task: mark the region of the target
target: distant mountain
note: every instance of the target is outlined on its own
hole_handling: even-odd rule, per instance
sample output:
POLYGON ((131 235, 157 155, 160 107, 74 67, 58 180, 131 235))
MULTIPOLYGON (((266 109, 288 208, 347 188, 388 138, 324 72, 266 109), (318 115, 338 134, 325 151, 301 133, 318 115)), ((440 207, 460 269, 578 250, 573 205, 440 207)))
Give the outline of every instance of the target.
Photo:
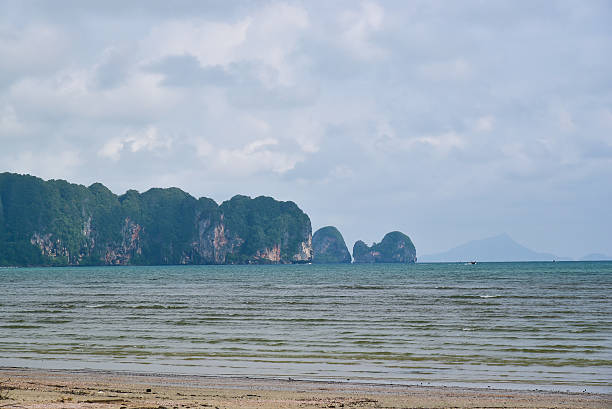
POLYGON ((539 253, 519 244, 506 234, 502 234, 497 236, 478 240, 471 241, 441 253, 421 256, 419 262, 447 262, 470 261, 479 261, 483 262, 488 261, 542 261, 561 260, 557 256, 547 253, 539 253))
POLYGON ((605 255, 600 253, 592 253, 587 255, 586 255, 579 260, 582 261, 607 261, 612 260, 612 256, 605 255))

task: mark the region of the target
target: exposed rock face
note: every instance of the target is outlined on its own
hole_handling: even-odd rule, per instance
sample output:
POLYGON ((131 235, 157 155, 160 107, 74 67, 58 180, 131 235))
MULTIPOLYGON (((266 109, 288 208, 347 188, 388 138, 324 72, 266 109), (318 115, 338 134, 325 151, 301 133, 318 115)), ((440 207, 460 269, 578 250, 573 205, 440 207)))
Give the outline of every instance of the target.
POLYGON ((235 235, 231 235, 227 232, 223 215, 217 212, 198 212, 196 216, 196 234, 188 249, 183 252, 181 264, 226 264, 228 255, 231 254, 244 243, 245 240, 235 235))
POLYGON ((220 205, 207 198, 196 199, 178 188, 154 189, 141 193, 131 190, 119 197, 99 183, 87 187, 56 180, 46 181, 30 176, 0 173, 0 265, 109 265, 275 263, 293 263, 312 261, 312 234, 310 220, 293 202, 281 202, 269 197, 236 196, 220 205))
POLYGON ((31 244, 38 246, 40 249, 42 254, 49 257, 65 257, 68 261, 70 257, 70 252, 62 243, 60 239, 52 237, 54 235, 50 233, 46 234, 41 234, 35 231, 30 240, 31 244))
POLYGON ((354 263, 375 263, 374 253, 376 253, 370 249, 363 241, 359 240, 354 244, 353 251, 354 263))
POLYGON ((257 261, 267 263, 265 262, 274 263, 279 263, 281 260, 281 251, 279 245, 274 245, 271 249, 267 248, 257 251, 252 261, 257 261))
POLYGON ((351 263, 351 256, 343 238, 341 234, 335 226, 327 226, 318 230, 314 233, 312 241, 313 256, 312 263, 351 263))
POLYGON ((416 254, 416 250, 410 238, 406 235, 398 231, 394 231, 386 234, 381 242, 377 244, 375 242, 370 248, 362 241, 357 241, 353 248, 353 257, 355 263, 415 263, 417 259, 416 254))
POLYGON ((312 242, 313 238, 308 232, 307 235, 307 240, 300 242, 299 250, 292 258, 293 262, 303 263, 312 261, 313 255, 313 246, 312 242))
POLYGON ((240 243, 232 252, 227 254, 225 263, 295 263, 312 261, 312 233, 310 219, 292 202, 281 202, 269 197, 262 196, 252 199, 246 196, 238 195, 223 203, 219 207, 225 226, 226 237, 240 243))
POLYGON ((139 224, 135 223, 129 217, 124 220, 124 225, 121 231, 122 240, 120 245, 107 248, 104 261, 109 265, 128 265, 133 256, 142 254, 142 250, 140 242, 142 240, 140 236, 143 229, 139 224))

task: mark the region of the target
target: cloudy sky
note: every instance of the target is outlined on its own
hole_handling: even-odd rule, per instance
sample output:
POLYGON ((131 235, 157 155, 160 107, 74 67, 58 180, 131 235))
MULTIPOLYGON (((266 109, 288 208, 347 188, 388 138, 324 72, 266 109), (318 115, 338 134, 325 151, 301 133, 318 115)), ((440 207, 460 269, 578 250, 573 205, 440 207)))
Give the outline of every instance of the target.
POLYGON ((393 229, 410 234, 420 255, 441 251, 463 242, 505 232, 530 248, 576 258, 591 252, 612 253, 612 2, 608 1, 285 1, 134 1, 5 1, 0 2, 0 171, 28 173, 47 179, 60 178, 87 185, 99 180, 118 194, 132 187, 142 191, 155 186, 177 186, 198 197, 207 196, 221 202, 238 193, 295 201, 311 218, 314 229, 330 224, 339 227, 350 247, 359 238, 371 244, 393 229))

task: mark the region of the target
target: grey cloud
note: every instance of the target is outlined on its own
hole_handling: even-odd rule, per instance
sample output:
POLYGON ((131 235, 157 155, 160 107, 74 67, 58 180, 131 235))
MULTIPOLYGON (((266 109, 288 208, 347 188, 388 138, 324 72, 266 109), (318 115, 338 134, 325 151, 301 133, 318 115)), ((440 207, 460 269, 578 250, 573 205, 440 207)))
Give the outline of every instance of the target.
POLYGON ((355 240, 378 241, 386 231, 400 229, 413 236, 420 254, 444 250, 457 243, 505 232, 536 250, 578 256, 595 251, 611 254, 610 212, 603 204, 610 202, 612 113, 612 66, 612 9, 608 1, 511 2, 374 1, 383 11, 381 26, 363 33, 351 25, 363 4, 345 0, 337 2, 190 2, 3 2, 0 8, 0 158, 4 171, 32 171, 43 177, 63 177, 86 184, 99 180, 120 194, 125 189, 176 185, 194 194, 221 201, 237 193, 271 195, 296 202, 310 214, 314 227, 330 224, 340 227, 350 247, 355 240), (109 142, 154 127, 158 137, 172 139, 160 149, 134 149, 127 143, 114 161, 98 152, 109 142), (181 29, 166 49, 151 43, 151 33, 170 24, 181 29), (202 44, 189 37, 201 26, 229 42, 202 44), (288 14, 299 15, 300 30, 279 23, 288 14), (354 44, 347 43, 346 31, 353 28, 354 44), (258 30, 238 30, 249 23, 258 30))
POLYGON ((250 9, 258 5, 251 0, 237 0, 230 3, 223 0, 207 0, 204 6, 200 0, 184 0, 172 3, 162 0, 142 0, 127 2, 119 0, 111 0, 88 4, 78 0, 60 0, 52 2, 41 0, 36 0, 24 2, 17 0, 6 0, 4 6, 13 18, 21 17, 25 14, 40 19, 51 19, 65 23, 74 23, 75 18, 89 17, 94 15, 100 18, 116 19, 126 16, 132 19, 165 18, 169 16, 187 18, 197 15, 206 16, 210 18, 230 18, 238 12, 250 9))
POLYGON ((612 160, 612 143, 606 143, 602 141, 593 141, 585 146, 585 157, 589 158, 598 159, 603 159, 612 160))
POLYGON ((202 67, 197 58, 191 55, 175 55, 166 57, 161 61, 152 64, 148 67, 151 71, 160 73, 164 75, 162 84, 166 86, 192 87, 193 86, 205 85, 226 86, 235 83, 235 78, 221 66, 202 67))
POLYGON ((283 110, 294 109, 310 105, 317 99, 317 88, 298 87, 284 87, 280 86, 268 88, 259 83, 248 83, 242 84, 232 89, 229 94, 230 101, 236 106, 242 109, 250 109, 255 110, 268 109, 283 110))
POLYGON ((132 47, 123 46, 119 48, 116 47, 109 49, 105 52, 101 63, 96 67, 95 78, 96 85, 103 89, 110 89, 122 84, 129 74, 130 66, 134 64, 132 55, 134 51, 132 47))
POLYGON ((246 62, 233 63, 226 67, 218 66, 202 66, 196 57, 191 55, 177 55, 166 57, 162 60, 152 64, 147 68, 153 72, 165 75, 161 84, 169 87, 184 87, 213 86, 227 89, 229 102, 242 109, 289 109, 312 104, 317 95, 317 87, 271 85, 267 86, 258 78, 258 74, 265 70, 267 76, 273 78, 278 75, 274 70, 260 63, 246 62))

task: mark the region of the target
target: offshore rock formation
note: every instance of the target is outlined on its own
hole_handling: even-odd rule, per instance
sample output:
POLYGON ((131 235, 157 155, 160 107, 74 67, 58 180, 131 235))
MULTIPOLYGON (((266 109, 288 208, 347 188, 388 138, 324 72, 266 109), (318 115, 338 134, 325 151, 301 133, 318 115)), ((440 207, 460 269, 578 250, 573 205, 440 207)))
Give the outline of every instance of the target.
POLYGON ((415 263, 417 259, 416 256, 416 250, 410 238, 406 235, 398 231, 394 231, 386 234, 381 242, 377 244, 375 242, 370 248, 361 240, 355 243, 353 249, 353 257, 355 263, 415 263))
POLYGON ((312 243, 313 254, 312 263, 351 263, 351 256, 343 238, 341 234, 335 226, 326 226, 316 231, 313 236, 312 243))
POLYGON ((197 199, 177 188, 153 189, 142 194, 132 189, 119 197, 99 183, 87 187, 60 180, 44 181, 33 176, 2 173, 0 177, 0 265, 22 266, 27 265, 141 265, 164 264, 294 263, 312 261, 312 240, 310 219, 292 202, 281 202, 269 197, 236 196, 220 205, 207 198, 197 199))

